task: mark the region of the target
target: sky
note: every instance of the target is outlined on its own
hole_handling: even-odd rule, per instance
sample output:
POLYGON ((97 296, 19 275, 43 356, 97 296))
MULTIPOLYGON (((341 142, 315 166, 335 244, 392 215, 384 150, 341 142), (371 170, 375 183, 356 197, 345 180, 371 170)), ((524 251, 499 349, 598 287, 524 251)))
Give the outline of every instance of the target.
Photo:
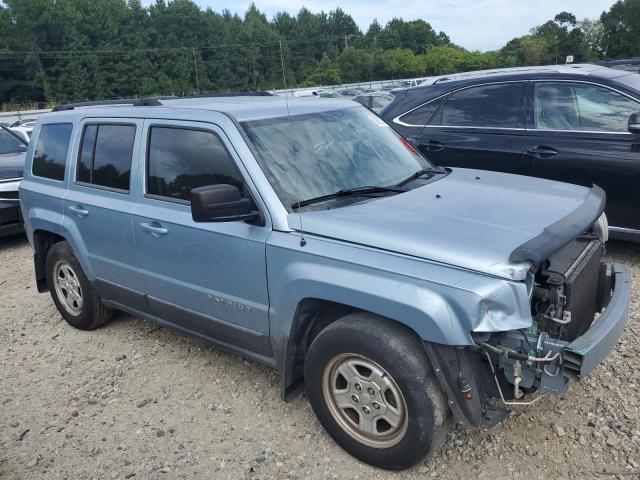
MULTIPOLYGON (((363 32, 375 18, 383 25, 395 16, 408 20, 422 19, 430 23, 435 30, 447 33, 453 42, 468 49, 485 51, 497 49, 505 45, 511 39, 528 33, 531 28, 544 23, 563 10, 573 13, 580 20, 584 18, 595 18, 612 6, 615 0, 421 0, 308 0, 301 2, 290 0, 255 0, 256 7, 271 19, 277 11, 286 11, 291 14, 296 14, 303 5, 313 12, 329 11, 339 7, 352 16, 363 32)), ((195 0, 201 7, 210 7, 217 12, 228 8, 232 13, 244 14, 252 0, 195 0)))

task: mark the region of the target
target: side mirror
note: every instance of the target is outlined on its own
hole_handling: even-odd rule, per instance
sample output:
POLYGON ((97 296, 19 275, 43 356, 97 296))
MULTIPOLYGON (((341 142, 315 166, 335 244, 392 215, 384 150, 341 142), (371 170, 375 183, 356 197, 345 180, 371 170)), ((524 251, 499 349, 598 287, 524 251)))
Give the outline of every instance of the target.
POLYGON ((239 189, 233 185, 223 184, 218 184, 195 188, 191 190, 190 194, 192 217, 195 222, 218 222, 243 221, 252 220, 258 217, 258 212, 252 211, 251 202, 248 198, 242 198, 239 189))
POLYGON ((628 132, 636 134, 640 134, 640 113, 635 113, 630 115, 628 122, 628 132))

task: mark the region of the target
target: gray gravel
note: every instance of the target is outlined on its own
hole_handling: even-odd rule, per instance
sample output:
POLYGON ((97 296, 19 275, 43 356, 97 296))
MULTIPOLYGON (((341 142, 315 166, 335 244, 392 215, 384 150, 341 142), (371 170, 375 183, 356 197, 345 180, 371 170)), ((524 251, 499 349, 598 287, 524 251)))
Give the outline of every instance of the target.
POLYGON ((566 397, 547 397, 532 407, 515 409, 507 421, 492 430, 455 431, 432 460, 406 472, 392 474, 364 465, 343 452, 322 430, 303 396, 286 405, 279 398, 277 373, 257 364, 217 351, 190 338, 123 314, 99 331, 85 332, 72 329, 60 318, 49 296, 36 293, 30 248, 22 236, 0 240, 0 479, 129 479, 274 479, 486 478, 490 479, 613 478, 640 478, 640 312, 638 296, 640 281, 640 245, 613 242, 608 249, 610 259, 630 265, 634 270, 635 294, 625 335, 607 361, 583 383, 575 383, 566 397))

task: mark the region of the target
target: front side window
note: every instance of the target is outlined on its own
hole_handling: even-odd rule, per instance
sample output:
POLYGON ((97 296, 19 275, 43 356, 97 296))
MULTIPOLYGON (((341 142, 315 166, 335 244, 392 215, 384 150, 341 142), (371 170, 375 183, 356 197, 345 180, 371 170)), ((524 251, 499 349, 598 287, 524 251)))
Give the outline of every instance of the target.
POLYGON ((37 141, 33 160, 32 173, 37 176, 63 181, 64 177, 67 155, 70 140, 73 127, 72 123, 62 123, 60 124, 46 124, 41 127, 37 141))
POLYGON ((17 153, 26 151, 26 145, 22 142, 15 136, 2 128, 0 128, 0 154, 6 154, 17 153))
POLYGON ((150 128, 147 174, 147 194, 175 200, 189 201, 191 190, 198 187, 219 184, 227 184, 234 185, 243 193, 244 182, 241 174, 218 136, 208 131, 163 126, 150 128))
POLYGON ((261 120, 243 122, 242 126, 254 148, 257 160, 287 211, 293 211, 295 202, 332 194, 340 190, 361 187, 390 187, 399 183, 419 170, 432 168, 430 164, 409 145, 382 120, 363 106, 330 111, 261 120))
POLYGON ((85 127, 78 162, 77 181, 124 191, 129 191, 131 165, 135 136, 136 127, 132 125, 117 125, 104 124, 100 125, 89 125, 85 127))
POLYGON ((442 112, 441 125, 446 126, 486 127, 499 128, 517 128, 522 126, 523 108, 522 102, 524 87, 523 83, 504 83, 468 88, 452 93, 443 108, 442 112))
POLYGON ((639 103, 621 94, 607 88, 590 84, 578 83, 537 83, 535 87, 534 108, 534 129, 588 131, 611 132, 627 132, 627 124, 630 115, 640 110, 639 103))

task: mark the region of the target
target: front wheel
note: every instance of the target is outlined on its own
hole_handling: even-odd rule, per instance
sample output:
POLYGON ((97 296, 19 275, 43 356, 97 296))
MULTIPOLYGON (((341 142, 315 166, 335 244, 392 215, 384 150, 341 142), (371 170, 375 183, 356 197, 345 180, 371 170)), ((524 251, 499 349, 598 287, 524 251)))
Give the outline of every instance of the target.
POLYGON ((310 402, 320 422, 337 443, 349 453, 365 462, 385 469, 398 470, 410 467, 434 451, 443 442, 449 427, 447 406, 444 394, 438 384, 420 340, 404 326, 369 314, 355 313, 341 318, 319 333, 310 347, 305 360, 305 385, 310 402))

